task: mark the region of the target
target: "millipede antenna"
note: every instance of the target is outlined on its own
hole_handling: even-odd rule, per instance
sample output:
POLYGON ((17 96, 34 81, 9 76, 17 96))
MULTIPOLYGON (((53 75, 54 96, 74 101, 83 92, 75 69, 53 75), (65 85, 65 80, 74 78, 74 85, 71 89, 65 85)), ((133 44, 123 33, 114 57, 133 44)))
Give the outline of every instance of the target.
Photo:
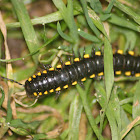
POLYGON ((2 79, 6 79, 7 80, 18 84, 19 85, 25 86, 25 85, 18 82, 12 79, 11 79, 1 76, 2 79))

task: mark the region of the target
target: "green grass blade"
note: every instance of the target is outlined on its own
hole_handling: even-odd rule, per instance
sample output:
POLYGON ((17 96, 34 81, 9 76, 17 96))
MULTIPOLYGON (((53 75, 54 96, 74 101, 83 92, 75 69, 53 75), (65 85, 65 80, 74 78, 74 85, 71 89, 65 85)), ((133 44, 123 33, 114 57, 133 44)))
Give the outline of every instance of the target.
POLYGON ((112 88, 114 82, 114 78, 113 63, 113 54, 111 46, 107 38, 105 38, 104 46, 105 44, 104 51, 104 71, 105 83, 107 98, 108 102, 109 100, 112 88))
POLYGON ((29 131, 23 128, 18 128, 10 127, 11 130, 15 133, 22 136, 30 135, 29 131))
POLYGON ((68 133, 69 133, 69 129, 66 129, 65 132, 64 130, 60 136, 60 139, 62 140, 66 140, 68 133))
MULTIPOLYGON (((45 16, 39 17, 32 19, 31 20, 32 25, 42 24, 43 26, 45 24, 54 22, 62 20, 63 18, 60 13, 59 11, 52 13, 45 16)), ((19 22, 16 22, 12 23, 7 23, 6 26, 8 28, 14 28, 21 27, 21 26, 19 22)), ((78 15, 81 13, 75 10, 74 11, 74 15, 78 15)))
POLYGON ((36 134, 34 135, 33 136, 33 140, 42 140, 40 139, 44 140, 43 139, 53 140, 55 139, 49 139, 46 134, 36 134))
POLYGON ((7 131, 8 131, 9 127, 7 123, 6 123, 4 119, 2 121, 2 118, 0 118, 1 127, 0 128, 0 139, 3 139, 4 136, 7 131))
POLYGON ((124 34, 126 38, 126 42, 127 41, 125 45, 125 49, 124 52, 126 52, 128 50, 134 50, 136 44, 137 38, 136 33, 134 31, 130 30, 126 30, 124 34))
POLYGON ((107 118, 108 119, 111 130, 112 139, 114 140, 118 140, 119 138, 118 134, 118 130, 116 120, 114 115, 114 111, 112 107, 112 105, 107 103, 107 97, 106 93, 104 89, 99 83, 95 82, 95 83, 94 85, 97 92, 97 100, 98 100, 101 107, 104 108, 107 106, 106 110, 105 111, 107 118))
POLYGON ((102 6, 100 1, 98 0, 91 0, 90 3, 91 6, 93 10, 97 13, 101 13, 102 11, 102 6))
POLYGON ((105 21, 111 17, 111 14, 101 14, 100 17, 101 21, 105 21))
POLYGON ((109 38, 106 32, 102 23, 100 19, 97 15, 92 9, 88 7, 88 12, 89 16, 92 20, 94 24, 105 36, 109 39, 109 38))
POLYGON ((1 31, 0 33, 0 59, 2 56, 2 47, 3 37, 1 31))
POLYGON ((129 30, 124 28, 125 29, 119 28, 118 27, 114 30, 116 30, 116 32, 123 34, 125 37, 126 38, 125 47, 124 46, 123 44, 122 47, 123 45, 123 50, 125 54, 127 50, 134 50, 136 43, 137 39, 137 35, 133 30, 129 30))
POLYGON ((92 128, 98 139, 104 140, 103 139, 103 138, 99 131, 99 129, 97 125, 96 126, 96 122, 92 115, 92 112, 91 112, 89 104, 88 105, 87 93, 89 89, 90 83, 91 85, 91 80, 87 81, 88 85, 87 83, 88 86, 86 86, 86 90, 85 91, 79 86, 81 85, 77 85, 77 89, 80 95, 82 102, 82 103, 84 107, 84 109, 86 113, 86 115, 92 128))
MULTIPOLYGON (((17 16, 20 22, 21 28, 26 42, 29 50, 30 52, 31 53, 36 50, 37 50, 39 45, 38 40, 33 27, 30 20, 28 13, 24 5, 23 1, 19 0, 11 0, 12 3, 15 10, 17 16)), ((35 64, 39 63, 38 62, 37 57, 39 56, 36 54, 37 55, 33 55, 32 57, 35 64)))
POLYGON ((11 121, 10 126, 11 127, 18 128, 22 128, 30 130, 36 130, 37 128, 37 126, 38 128, 41 122, 37 121, 29 122, 31 123, 26 123, 19 119, 15 119, 11 121))
POLYGON ((107 38, 105 36, 104 49, 104 70, 105 84, 107 99, 107 103, 106 101, 105 107, 104 105, 102 109, 103 113, 101 114, 100 129, 100 134, 102 131, 103 125, 105 114, 106 110, 107 111, 109 99, 110 99, 111 92, 113 85, 114 81, 114 77, 113 64, 113 55, 111 46, 107 38))
POLYGON ((11 91, 9 91, 8 97, 7 110, 6 122, 9 123, 11 122, 12 118, 12 114, 11 103, 10 105, 11 101, 10 98, 11 100, 11 91))
POLYGON ((65 17, 64 20, 66 20, 67 22, 68 16, 65 15, 67 14, 67 9, 63 1, 62 0, 53 0, 54 5, 55 4, 55 6, 58 8, 61 14, 62 17, 65 17), (66 17, 65 16, 66 16, 66 17))
POLYGON ((134 130, 132 130, 132 129, 135 124, 131 125, 129 125, 130 123, 130 121, 127 116, 127 113, 125 112, 124 111, 121 106, 121 113, 122 127, 123 129, 120 134, 120 139, 123 139, 125 137, 126 140, 136 140, 136 136, 135 135, 134 130), (130 131, 131 129, 131 133, 130 131))
POLYGON ((2 95, 2 97, 0 99, 0 109, 2 105, 5 97, 4 91, 1 86, 0 88, 2 95))
POLYGON ((127 20, 120 17, 114 14, 111 14, 111 19, 110 17, 107 21, 111 23, 119 26, 122 27, 134 30, 135 31, 140 32, 140 26, 131 21, 127 21, 127 20))
POLYGON ((98 43, 102 41, 100 40, 95 36, 89 34, 85 32, 80 29, 78 29, 78 32, 80 36, 84 38, 93 42, 98 43))
POLYGON ((68 140, 74 140, 72 139, 78 140, 79 136, 79 127, 81 116, 82 111, 83 107, 82 103, 81 102, 79 97, 77 96, 76 96, 71 104, 70 108, 69 123, 69 131, 68 140))
MULTIPOLYGON (((69 24, 71 39, 72 37, 75 43, 75 45, 78 45, 76 44, 80 41, 79 40, 78 32, 76 24, 74 20, 73 9, 73 0, 68 0, 67 12, 68 10, 69 12, 68 11, 69 19, 67 22, 69 22, 69 24)), ((74 46, 77 48, 79 46, 74 46)))
MULTIPOLYGON (((139 95, 140 91, 140 80, 137 84, 136 91, 134 95, 133 102, 133 106, 132 111, 133 119, 137 118, 136 117, 140 116, 140 93, 139 95)), ((140 137, 140 126, 139 125, 134 128, 136 137, 138 140, 140 137)))
POLYGON ((111 112, 115 115, 114 116, 117 123, 118 129, 118 136, 120 139, 121 125, 122 127, 121 120, 121 109, 119 99, 117 93, 117 88, 116 86, 113 90, 112 95, 111 93, 111 98, 109 102, 109 106, 113 109, 113 112, 111 112))
POLYGON ((85 16, 88 23, 90 27, 97 37, 100 38, 100 33, 90 18, 88 14, 87 4, 85 0, 81 0, 81 2, 85 16))
POLYGON ((78 45, 77 44, 79 41, 78 33, 76 24, 75 24, 73 12, 73 4, 72 0, 68 0, 68 3, 67 8, 65 5, 63 1, 61 0, 53 0, 53 2, 60 12, 62 16, 70 31, 70 36, 74 42, 74 49, 75 53, 78 48, 78 45))
POLYGON ((134 19, 135 22, 140 25, 140 15, 135 12, 131 9, 120 2, 116 0, 115 2, 115 6, 125 13, 127 14, 134 19))
MULTIPOLYGON (((103 123, 105 115, 105 113, 106 113, 108 120, 110 124, 111 126, 112 124, 111 132, 112 130, 112 137, 114 137, 114 139, 120 138, 121 126, 121 120, 120 111, 120 107, 119 100, 116 93, 117 89, 115 87, 111 95, 111 97, 108 104, 107 101, 104 101, 105 105, 104 106, 102 105, 103 110, 104 110, 103 114, 101 114, 100 127, 100 131, 102 132, 103 123), (116 137, 114 130, 114 129, 118 131, 115 132, 118 133, 116 137), (112 117, 112 120, 109 119, 112 117), (112 121, 115 120, 115 122, 112 121)), ((98 92, 98 97, 102 96, 102 93, 101 96, 98 92)))
POLYGON ((121 100, 119 104, 122 105, 130 103, 134 102, 133 101, 133 97, 129 97, 131 98, 127 98, 123 100, 121 100))
POLYGON ((67 35, 68 34, 63 33, 59 22, 57 24, 57 30, 61 37, 68 41, 69 42, 73 43, 71 42, 73 42, 72 38, 67 35))
POLYGON ((116 0, 111 0, 111 1, 108 6, 104 12, 104 13, 108 13, 106 14, 110 13, 113 7, 114 3, 116 0))

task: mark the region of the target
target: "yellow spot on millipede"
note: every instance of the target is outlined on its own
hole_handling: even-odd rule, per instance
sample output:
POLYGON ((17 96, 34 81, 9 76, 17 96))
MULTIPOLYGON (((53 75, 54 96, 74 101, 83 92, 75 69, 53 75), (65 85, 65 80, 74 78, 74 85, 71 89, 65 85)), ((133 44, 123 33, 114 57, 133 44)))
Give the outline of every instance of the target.
POLYGON ((48 91, 45 91, 44 93, 45 95, 48 94, 48 91))
POLYGON ((75 62, 79 62, 81 60, 79 58, 75 58, 74 61, 75 62))
POLYGON ((115 71, 116 76, 117 75, 121 75, 121 71, 115 71))
POLYGON ((52 68, 49 68, 49 71, 54 71, 54 70, 53 66, 52 68))
POLYGON ((63 87, 64 89, 68 88, 68 85, 66 85, 63 87))
POLYGON ((131 75, 131 71, 129 71, 125 72, 126 77, 127 76, 130 76, 131 75))
POLYGON ((95 76, 95 74, 93 74, 89 77, 92 78, 96 77, 95 76))
POLYGON ((29 82, 33 80, 32 79, 31 76, 28 80, 29 82))
POLYGON ((85 54, 84 57, 85 58, 89 58, 90 57, 89 54, 85 54))
POLYGON ((99 74, 98 72, 98 76, 102 76, 103 74, 103 72, 100 72, 99 74))
POLYGON ((36 75, 33 75, 33 78, 36 78, 36 75))
POLYGON ((43 73, 46 74, 47 74, 47 70, 44 70, 43 73))
POLYGON ((128 55, 129 54, 133 56, 134 55, 134 51, 128 51, 128 55))
POLYGON ((58 87, 54 90, 56 91, 60 91, 61 89, 62 88, 58 87))
POLYGON ((82 80, 81 78, 81 81, 85 81, 86 80, 85 76, 82 80))
POLYGON ((65 62, 65 65, 71 65, 70 61, 66 61, 68 62, 65 62))
POLYGON ((42 94, 42 92, 39 92, 40 97, 42 94))
POLYGON ((50 93, 54 92, 54 89, 52 89, 49 91, 50 93))
POLYGON ((95 52, 95 55, 101 56, 101 52, 100 51, 96 51, 98 52, 95 52))
POLYGON ((119 54, 123 54, 123 50, 118 50, 117 53, 119 54))
POLYGON ((61 65, 57 65, 56 69, 57 67, 58 69, 63 67, 61 65))
POLYGON ((136 73, 135 76, 136 77, 140 77, 140 73, 136 73))
POLYGON ((35 97, 36 95, 37 97, 37 93, 36 92, 33 93, 35 97))
POLYGON ((72 83, 72 85, 76 85, 77 83, 77 81, 76 81, 72 83))
POLYGON ((41 76, 41 72, 38 72, 37 75, 40 76, 41 76))

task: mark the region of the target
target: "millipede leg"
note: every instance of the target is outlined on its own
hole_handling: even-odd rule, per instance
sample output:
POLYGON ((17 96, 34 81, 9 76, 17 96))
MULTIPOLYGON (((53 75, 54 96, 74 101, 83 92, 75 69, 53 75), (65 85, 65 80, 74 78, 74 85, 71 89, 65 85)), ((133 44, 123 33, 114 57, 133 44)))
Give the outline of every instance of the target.
POLYGON ((78 84, 82 87, 80 88, 85 89, 85 87, 83 83, 84 82, 79 81, 78 84))
POLYGON ((62 61, 61 57, 57 56, 59 60, 59 62, 60 62, 62 66, 64 66, 63 59, 62 61))
POLYGON ((78 49, 78 55, 80 60, 81 60, 81 56, 79 48, 78 49))
POLYGON ((101 53, 102 56, 103 54, 101 50, 101 48, 98 48, 101 53))
POLYGON ((60 95, 61 91, 56 91, 55 99, 57 100, 60 95))
POLYGON ((42 64, 43 68, 46 70, 47 70, 52 67, 50 64, 42 64))
POLYGON ((71 61, 71 58, 69 54, 68 56, 68 61, 72 62, 71 61))
POLYGON ((85 52, 85 48, 84 46, 83 54, 83 58, 84 58, 85 52))
POLYGON ((93 47, 92 46, 91 57, 94 57, 95 55, 95 48, 93 47))
POLYGON ((74 50, 72 49, 73 61, 75 57, 75 55, 74 50))

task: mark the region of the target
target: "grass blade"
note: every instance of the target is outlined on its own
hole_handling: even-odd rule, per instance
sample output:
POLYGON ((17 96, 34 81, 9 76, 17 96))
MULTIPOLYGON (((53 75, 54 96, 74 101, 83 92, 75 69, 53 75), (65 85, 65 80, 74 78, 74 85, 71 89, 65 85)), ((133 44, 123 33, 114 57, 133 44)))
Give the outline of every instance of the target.
POLYGON ((113 7, 114 3, 116 0, 111 0, 111 1, 108 6, 104 12, 105 13, 107 14, 110 13, 113 7))
POLYGON ((72 38, 67 35, 68 34, 63 33, 59 22, 57 24, 57 30, 61 37, 68 41, 69 42, 73 43, 71 42, 73 42, 72 38))
POLYGON ((81 0, 81 5, 82 3, 83 10, 85 14, 85 16, 90 27, 97 37, 100 38, 100 33, 90 18, 88 13, 87 4, 85 0, 81 0))
POLYGON ((70 108, 69 123, 69 134, 68 139, 70 140, 74 140, 72 139, 78 140, 79 134, 79 127, 81 115, 83 107, 82 103, 81 102, 79 97, 77 96, 76 96, 71 104, 70 108))
POLYGON ((11 100, 11 91, 9 91, 8 98, 7 109, 7 113, 6 122, 9 123, 11 122, 12 118, 12 112, 11 103, 10 105, 11 101, 10 98, 11 100))
MULTIPOLYGON (((31 20, 32 25, 42 24, 43 26, 45 24, 54 22, 62 20, 63 18, 60 13, 59 11, 52 13, 45 16, 39 17, 32 19, 31 20)), ((21 27, 20 22, 15 22, 13 23, 7 23, 6 26, 8 28, 14 28, 21 27)), ((74 10, 74 15, 79 15, 80 13, 79 12, 74 10)))
POLYGON ((121 107, 121 113, 122 123, 122 127, 123 129, 120 134, 120 139, 123 139, 125 137, 126 140, 136 140, 136 136, 135 135, 134 130, 132 130, 133 127, 137 122, 138 120, 135 121, 135 120, 130 123, 130 121, 127 116, 127 115, 121 107), (131 129, 131 132, 128 131, 130 131, 131 129))
POLYGON ((100 13, 102 12, 102 6, 100 1, 98 0, 91 0, 90 3, 90 4, 92 8, 95 12, 100 13))
POLYGON ((101 107, 104 108, 107 106, 106 110, 105 111, 107 112, 105 112, 110 125, 112 138, 114 140, 118 140, 119 138, 118 134, 118 130, 116 120, 114 115, 114 111, 112 107, 112 104, 108 104, 107 101, 107 97, 106 93, 104 89, 99 83, 95 82, 95 85, 94 85, 96 89, 97 93, 97 98, 101 107))
POLYGON ((114 82, 114 78, 113 63, 113 55, 111 46, 107 38, 105 38, 104 46, 105 44, 104 51, 104 71, 105 75, 104 73, 105 81, 105 85, 106 89, 107 99, 109 101, 110 96, 112 88, 114 82))
MULTIPOLYGON (((38 49, 39 43, 33 27, 30 20, 29 16, 25 7, 23 1, 19 0, 11 0, 12 3, 18 18, 20 22, 21 28, 26 42, 29 50, 30 52, 31 53, 38 49)), ((32 56, 34 63, 37 64, 38 62, 37 57, 39 56, 36 54, 32 56)))
POLYGON ((86 113, 86 115, 92 128, 98 139, 104 140, 103 139, 103 138, 99 131, 99 129, 97 125, 96 126, 96 122, 92 115, 88 102, 87 98, 87 94, 85 94, 88 92, 89 87, 91 83, 91 79, 90 81, 87 81, 88 85, 87 83, 88 87, 86 87, 86 93, 85 92, 79 85, 77 85, 77 89, 80 95, 82 102, 82 103, 84 107, 84 109, 86 113))
POLYGON ((128 21, 114 14, 111 14, 111 19, 110 17, 107 21, 111 23, 119 26, 122 27, 134 30, 135 31, 140 32, 140 26, 131 21, 128 21))
MULTIPOLYGON (((139 95, 140 87, 140 80, 137 84, 136 91, 134 95, 133 102, 133 106, 132 111, 133 119, 134 119, 139 116, 140 116, 140 93, 139 95)), ((140 130, 140 126, 138 126, 140 125, 136 126, 134 130, 135 130, 135 134, 137 139, 139 139, 140 137, 140 132, 139 134, 140 130)))
POLYGON ((2 95, 2 97, 0 99, 0 109, 1 107, 5 97, 4 91, 1 86, 0 88, 2 95))
POLYGON ((89 34, 85 32, 80 29, 78 29, 78 32, 80 36, 86 39, 96 43, 97 42, 98 43, 102 41, 100 40, 95 36, 89 34))
POLYGON ((135 22, 140 25, 140 15, 135 12, 131 9, 120 2, 116 0, 115 2, 115 6, 125 13, 127 14, 134 19, 135 22))
POLYGON ((69 33, 71 38, 74 42, 74 51, 77 52, 78 46, 79 38, 76 24, 75 24, 73 12, 73 2, 72 0, 68 0, 67 8, 65 5, 63 1, 61 0, 53 0, 53 2, 60 12, 62 16, 70 31, 70 33, 69 33))
POLYGON ((100 19, 97 15, 92 9, 88 8, 88 12, 89 16, 90 17, 97 28, 109 39, 109 38, 106 32, 102 23, 100 19))

